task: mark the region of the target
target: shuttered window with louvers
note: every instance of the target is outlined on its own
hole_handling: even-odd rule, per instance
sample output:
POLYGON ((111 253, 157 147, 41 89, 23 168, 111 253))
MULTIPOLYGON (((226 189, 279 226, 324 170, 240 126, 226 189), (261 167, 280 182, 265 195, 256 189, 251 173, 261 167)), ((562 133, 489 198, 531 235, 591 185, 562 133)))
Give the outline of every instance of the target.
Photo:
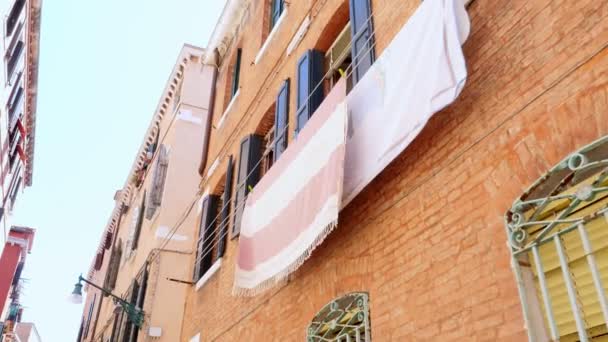
POLYGON ((203 199, 201 213, 201 219, 199 229, 195 267, 194 274, 194 281, 198 281, 212 265, 213 261, 213 249, 215 245, 216 236, 215 232, 216 222, 216 218, 218 207, 219 197, 215 195, 210 195, 203 199))
POLYGON ((322 52, 315 50, 309 50, 298 60, 296 73, 297 77, 297 91, 296 102, 297 106, 296 119, 296 133, 302 130, 309 119, 323 101, 323 88, 320 84, 323 78, 323 70, 324 56, 322 52))
POLYGON ((232 194, 233 170, 234 169, 233 162, 233 158, 231 155, 228 159, 228 164, 227 168, 223 194, 222 199, 221 216, 218 240, 218 246, 217 257, 222 258, 225 252, 228 229, 230 221, 230 214, 232 194))
POLYGON ((161 206, 168 166, 169 159, 168 150, 165 145, 160 145, 158 151, 158 155, 155 168, 154 169, 152 183, 148 195, 145 215, 146 219, 151 220, 154 216, 157 209, 161 206))
POLYGON ((104 284, 106 289, 113 290, 115 287, 118 271, 120 266, 120 262, 122 257, 122 241, 119 239, 111 255, 107 273, 104 284))
POLYGON ((274 141, 274 161, 278 160, 281 154, 286 150, 288 142, 288 131, 289 107, 289 87, 290 83, 288 78, 284 82, 277 96, 275 108, 275 118, 274 141))
POLYGON ((375 58, 374 49, 374 33, 371 12, 371 7, 370 0, 350 0, 350 15, 352 42, 351 49, 353 64, 353 80, 355 84, 361 79, 374 62, 375 58))
POLYGON ((237 183, 235 193, 235 204, 234 209, 235 215, 231 238, 235 238, 240 232, 240 222, 245 203, 246 197, 260 179, 260 162, 262 155, 263 137, 256 135, 249 135, 242 140, 240 146, 240 151, 237 178, 237 183))
POLYGON ((132 231, 131 240, 131 250, 136 250, 138 247, 139 239, 144 218, 145 207, 146 201, 146 192, 144 191, 141 202, 140 206, 137 210, 134 216, 135 224, 132 231))

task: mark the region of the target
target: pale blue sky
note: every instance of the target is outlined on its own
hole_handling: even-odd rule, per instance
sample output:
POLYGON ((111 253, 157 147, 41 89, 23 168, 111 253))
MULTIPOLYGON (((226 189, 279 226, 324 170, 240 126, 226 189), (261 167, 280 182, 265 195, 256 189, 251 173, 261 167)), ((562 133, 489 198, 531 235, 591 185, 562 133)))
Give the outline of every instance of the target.
POLYGON ((24 320, 35 322, 44 342, 75 341, 83 306, 68 303, 66 299, 80 273, 86 274, 113 206, 113 193, 122 186, 183 42, 205 46, 226 0, 44 0, 42 12, 41 45, 35 156, 33 186, 19 196, 13 223, 37 228, 33 251, 28 257, 24 277, 30 279, 24 294, 24 320))

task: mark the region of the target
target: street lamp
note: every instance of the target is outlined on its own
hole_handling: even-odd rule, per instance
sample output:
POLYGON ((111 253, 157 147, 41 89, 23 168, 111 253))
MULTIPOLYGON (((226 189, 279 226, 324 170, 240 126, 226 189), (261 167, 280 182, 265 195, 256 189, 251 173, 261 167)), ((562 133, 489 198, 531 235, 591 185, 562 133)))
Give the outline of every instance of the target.
POLYGON ((82 291, 82 282, 86 283, 91 286, 98 289, 108 296, 112 297, 117 304, 126 312, 130 320, 139 328, 142 326, 144 318, 144 313, 141 309, 119 297, 113 294, 108 290, 97 285, 91 282, 80 275, 77 282, 74 287, 74 289, 68 299, 72 303, 76 304, 80 304, 83 302, 82 291))

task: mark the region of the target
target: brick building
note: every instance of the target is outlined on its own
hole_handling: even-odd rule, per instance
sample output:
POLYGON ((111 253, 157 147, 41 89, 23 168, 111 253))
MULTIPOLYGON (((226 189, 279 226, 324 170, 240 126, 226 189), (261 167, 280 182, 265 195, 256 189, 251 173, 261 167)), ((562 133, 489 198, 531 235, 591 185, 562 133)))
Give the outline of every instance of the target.
MULTIPOLYGON (((606 112, 608 104, 608 1, 502 0, 473 0, 466 4, 471 29, 462 47, 467 69, 466 85, 452 104, 430 117, 411 142, 363 189, 354 193, 339 215, 339 224, 286 280, 250 296, 234 295, 245 196, 255 193, 275 164, 305 135, 303 128, 328 107, 328 102, 346 100, 352 112, 358 110, 352 97, 367 98, 359 89, 376 74, 377 65, 384 68, 383 82, 395 75, 406 74, 423 79, 434 72, 394 62, 397 38, 409 23, 441 24, 421 15, 424 7, 462 4, 457 0, 398 1, 394 0, 229 0, 200 62, 213 71, 214 91, 200 103, 209 110, 209 134, 201 134, 202 155, 189 155, 200 160, 196 211, 181 207, 166 224, 180 234, 190 253, 180 261, 179 289, 156 290, 155 297, 177 297, 184 309, 162 323, 180 331, 171 337, 155 335, 153 319, 147 319, 142 333, 112 341, 289 341, 438 341, 605 340, 608 317, 605 219, 606 183, 603 171, 608 159, 606 112)), ((127 274, 119 292, 127 294, 134 272, 121 270, 127 274)), ((397 122, 387 120, 385 130, 374 131, 379 141, 397 122)), ((103 265, 89 276, 100 282, 107 272, 103 265)), ((406 118, 418 114, 406 107, 399 109, 406 118)), ((157 228, 141 230, 150 236, 157 228)), ((142 307, 147 313, 147 295, 142 307)))
MULTIPOLYGON (((369 301, 367 322, 375 341, 462 340, 549 340, 549 323, 539 319, 540 311, 524 314, 511 262, 512 258, 505 229, 505 214, 528 187, 571 153, 606 134, 607 77, 608 1, 491 1, 475 0, 467 6, 472 30, 463 48, 468 70, 467 84, 457 100, 446 109, 433 116, 413 142, 340 212, 340 224, 286 283, 252 298, 232 296, 239 239, 230 233, 220 259, 212 252, 214 260, 187 295, 181 341, 304 341, 322 341, 307 329, 315 319, 321 319, 331 305, 339 307, 347 300, 364 298, 369 301)), ((357 11, 371 14, 375 57, 380 57, 397 33, 420 5, 421 1, 368 0, 283 1, 259 0, 255 1, 229 1, 207 49, 217 47, 218 72, 208 157, 201 170, 201 189, 220 197, 226 187, 226 175, 244 158, 240 146, 249 134, 259 136, 263 150, 275 120, 284 120, 288 127, 290 145, 300 124, 299 65, 310 48, 319 51, 327 67, 349 30, 357 11)), ((562 341, 575 339, 577 329, 565 328, 573 320, 569 305, 560 307, 562 341)), ((588 338, 604 339, 605 325, 584 318, 588 338)), ((325 95, 335 79, 338 70, 323 81, 325 95)), ((565 287, 551 295, 555 302, 565 299, 565 287)), ((585 308, 602 316, 598 301, 585 308)), ((540 292, 536 301, 525 306, 543 308, 540 292)), ((605 238, 594 237, 598 249, 605 245, 605 238)), ((267 156, 277 151, 269 148, 255 156, 267 156)), ((392 65, 395 74, 408 65, 392 65)), ((348 68, 348 57, 336 62, 348 68)), ((589 296, 597 297, 592 286, 589 296)))

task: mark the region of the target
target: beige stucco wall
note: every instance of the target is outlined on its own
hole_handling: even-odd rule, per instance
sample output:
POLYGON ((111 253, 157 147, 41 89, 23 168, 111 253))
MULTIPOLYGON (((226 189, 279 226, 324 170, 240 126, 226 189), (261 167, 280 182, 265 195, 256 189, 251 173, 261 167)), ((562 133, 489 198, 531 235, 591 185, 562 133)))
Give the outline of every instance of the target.
MULTIPOLYGON (((178 85, 175 93, 170 86, 168 91, 173 94, 169 109, 160 122, 159 146, 164 145, 168 151, 168 165, 161 205, 150 220, 144 218, 136 250, 129 255, 127 242, 145 191, 150 192, 158 152, 153 157, 141 186, 132 191, 127 210, 118 225, 113 244, 122 243, 123 254, 114 293, 124 296, 146 262, 150 262, 148 282, 144 306, 145 318, 144 326, 139 333, 138 341, 148 341, 149 326, 161 328, 162 335, 153 341, 176 341, 180 339, 181 323, 187 284, 171 281, 166 278, 191 281, 192 271, 189 265, 196 226, 197 191, 200 180, 197 169, 203 147, 207 118, 208 94, 212 88, 211 68, 201 63, 202 50, 186 46, 177 62, 183 66, 181 92, 178 85), (171 233, 178 223, 177 231, 171 233), (189 207, 192 212, 187 216, 189 207)), ((114 305, 108 299, 102 303, 95 334, 89 333, 86 342, 110 336, 112 327, 114 305)), ((93 273, 92 278, 97 284, 103 284, 111 249, 106 254, 103 268, 93 273)), ((87 292, 87 301, 90 302, 95 290, 87 292)), ((88 312, 89 305, 85 303, 84 318, 88 312)))

